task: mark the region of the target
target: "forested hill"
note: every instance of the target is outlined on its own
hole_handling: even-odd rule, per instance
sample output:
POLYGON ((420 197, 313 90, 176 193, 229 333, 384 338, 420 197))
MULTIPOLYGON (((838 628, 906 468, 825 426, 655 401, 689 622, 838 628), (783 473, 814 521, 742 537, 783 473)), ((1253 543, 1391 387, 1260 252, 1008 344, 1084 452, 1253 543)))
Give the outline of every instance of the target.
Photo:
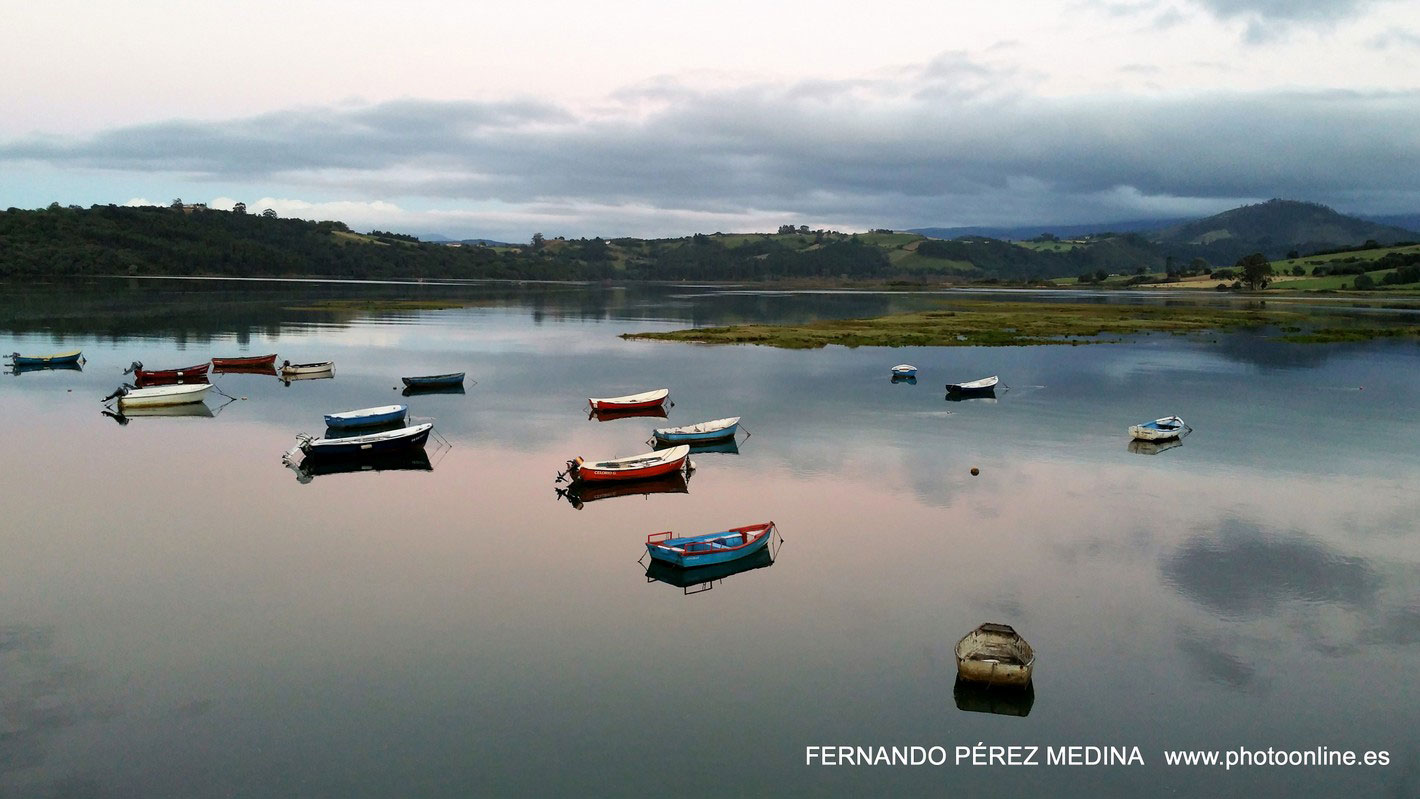
MULTIPOLYGON (((378 279, 454 278, 477 279, 754 281, 794 279, 927 282, 999 280, 1026 281, 1083 275, 1156 273, 1183 267, 1229 266, 1237 257, 1197 259, 1220 241, 1256 246, 1276 258, 1288 246, 1229 219, 1228 233, 1201 233, 1204 243, 1188 239, 1192 229, 1180 229, 1173 241, 1153 241, 1138 233, 1090 235, 1065 239, 1049 234, 1018 242, 971 236, 947 240, 884 230, 853 234, 784 225, 775 233, 697 235, 671 239, 542 239, 518 246, 480 246, 472 243, 422 242, 410 235, 377 231, 357 233, 339 221, 312 222, 198 207, 54 206, 38 210, 10 209, 0 215, 0 277, 120 275, 307 276, 378 279)), ((1356 231, 1395 237, 1373 225, 1356 231)), ((1349 230, 1328 217, 1328 231, 1349 230)))

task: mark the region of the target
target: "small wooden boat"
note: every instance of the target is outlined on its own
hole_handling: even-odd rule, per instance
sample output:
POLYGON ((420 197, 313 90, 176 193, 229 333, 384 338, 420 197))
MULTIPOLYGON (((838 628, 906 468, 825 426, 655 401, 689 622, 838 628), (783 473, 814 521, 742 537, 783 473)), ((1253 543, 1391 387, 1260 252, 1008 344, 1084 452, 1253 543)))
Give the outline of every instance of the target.
POLYGON ((401 422, 405 419, 409 406, 402 404, 394 404, 324 415, 324 420, 328 428, 343 429, 369 427, 401 422))
POLYGON ((771 521, 708 534, 685 537, 675 537, 673 533, 668 531, 648 535, 646 542, 647 551, 653 559, 683 568, 700 567, 735 560, 754 553, 768 545, 775 524, 771 521))
POLYGON ((117 399, 120 410, 125 411, 130 408, 167 406, 201 402, 211 388, 211 384, 182 384, 158 386, 149 388, 121 388, 107 399, 117 399))
POLYGON ((914 365, 906 364, 900 364, 891 368, 891 372, 894 377, 908 378, 916 376, 918 369, 914 365))
POLYGON ((962 383, 945 385, 947 392, 953 394, 986 394, 993 393, 999 381, 998 376, 993 376, 962 383))
POLYGON ((715 441, 726 438, 732 438, 737 434, 740 417, 729 417, 685 426, 653 429, 653 436, 658 442, 677 443, 691 443, 715 441))
POLYGON ((461 386, 465 378, 465 372, 437 375, 406 377, 401 378, 404 385, 409 388, 437 388, 455 386, 461 386))
POLYGON ((771 566, 776 562, 768 546, 759 548, 753 553, 734 560, 698 567, 682 568, 657 559, 650 559, 646 569, 647 582, 662 582, 681 589, 686 596, 711 590, 716 582, 737 574, 771 566))
POLYGON ((358 436, 335 438, 321 438, 305 435, 297 436, 296 445, 282 458, 288 462, 294 459, 296 452, 302 452, 308 457, 342 457, 372 455, 423 447, 432 429, 431 422, 387 431, 358 436))
POLYGON ((280 371, 283 376, 312 375, 320 375, 333 372, 334 361, 317 362, 293 364, 288 360, 283 362, 280 371))
POLYGON ((659 407, 663 405, 669 396, 669 388, 663 388, 630 395, 606 398, 589 398, 589 402, 593 410, 600 411, 626 411, 659 407))
POLYGON ((212 364, 206 362, 191 366, 172 369, 153 370, 145 369, 141 361, 133 361, 124 374, 133 373, 138 381, 153 384, 168 382, 174 382, 197 377, 205 378, 212 364))
POLYGON ((689 445, 678 445, 670 449, 596 462, 585 462, 580 456, 568 462, 567 476, 574 481, 632 480, 658 477, 684 469, 690 450, 689 445))
POLYGON ((33 366, 54 365, 78 363, 82 357, 81 349, 46 355, 22 355, 17 352, 10 355, 14 366, 33 366))
POLYGON ((1136 425, 1127 428, 1132 439, 1147 441, 1159 441, 1178 438, 1190 430, 1190 429, 1179 416, 1171 416, 1136 425))
POLYGON ((259 367, 274 368, 276 353, 264 355, 227 357, 213 357, 210 362, 215 369, 237 369, 259 367))
POLYGON ((1035 654, 1029 644, 1011 627, 1005 624, 985 623, 966 635, 957 643, 955 651, 959 678, 968 681, 993 684, 1023 686, 1030 682, 1035 658, 1035 654))

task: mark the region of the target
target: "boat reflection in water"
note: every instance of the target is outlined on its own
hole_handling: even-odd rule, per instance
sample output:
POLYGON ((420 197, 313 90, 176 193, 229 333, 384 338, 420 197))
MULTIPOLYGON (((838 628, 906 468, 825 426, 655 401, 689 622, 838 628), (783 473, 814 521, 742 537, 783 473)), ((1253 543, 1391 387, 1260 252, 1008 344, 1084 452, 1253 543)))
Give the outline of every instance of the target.
POLYGON ((624 482, 575 482, 569 486, 555 488, 558 498, 565 499, 575 508, 581 510, 586 503, 618 497, 638 496, 647 497, 652 494, 688 494, 688 478, 685 472, 677 471, 660 477, 624 482))
POLYGON ((1128 442, 1127 448, 1129 452, 1136 454, 1154 455, 1183 445, 1183 436, 1166 440, 1152 441, 1133 439, 1128 442))
MULTIPOLYGON (((214 410, 204 402, 198 402, 178 405, 156 406, 141 406, 121 408, 117 412, 106 409, 101 413, 121 425, 127 425, 130 420, 137 418, 174 418, 178 417, 197 418, 213 418, 215 414, 214 410)), ((230 403, 230 400, 218 408, 218 410, 230 403)))
POLYGON ((980 402, 984 404, 993 404, 997 402, 997 398, 994 389, 986 391, 982 391, 973 393, 950 393, 946 394, 945 399, 951 402, 960 402, 969 401, 980 402))
POLYGON ((82 372, 82 362, 58 362, 46 364, 11 364, 8 374, 19 375, 34 372, 72 371, 82 372))
POLYGON ((419 385, 411 386, 407 386, 401 391, 402 395, 407 397, 418 395, 437 395, 441 394, 458 395, 463 395, 466 393, 464 385, 462 383, 455 385, 433 385, 423 386, 419 385))
POLYGON ((668 418, 665 406, 660 405, 652 407, 630 410, 589 410, 588 419, 603 422, 629 418, 668 418))
POLYGON ((906 375, 892 374, 889 381, 893 384, 904 383, 910 385, 917 385, 917 379, 915 375, 906 375))
POLYGON ((299 483, 308 484, 317 476, 358 473, 394 471, 413 471, 432 472, 433 465, 426 451, 421 448, 363 456, 307 456, 298 463, 288 460, 284 464, 295 473, 299 483))
POLYGON ((279 377, 274 364, 266 364, 263 365, 213 366, 211 370, 212 374, 244 374, 279 377))
MULTIPOLYGON (((717 453, 739 455, 739 445, 733 437, 724 440, 709 442, 688 444, 691 454, 717 453)), ((651 442, 654 450, 664 450, 678 445, 671 442, 664 442, 653 438, 651 442)))
POLYGON ((1023 686, 997 685, 968 681, 958 675, 953 690, 953 695, 957 708, 962 711, 1022 717, 1028 716, 1034 703, 1034 693, 1033 682, 1028 682, 1023 686))
POLYGON ((767 546, 750 555, 738 559, 710 565, 691 568, 681 568, 653 558, 649 562, 645 574, 648 583, 661 582, 682 589, 687 596, 712 590, 716 583, 734 575, 773 565, 777 557, 778 549, 782 547, 782 539, 778 539, 780 546, 772 550, 767 546))

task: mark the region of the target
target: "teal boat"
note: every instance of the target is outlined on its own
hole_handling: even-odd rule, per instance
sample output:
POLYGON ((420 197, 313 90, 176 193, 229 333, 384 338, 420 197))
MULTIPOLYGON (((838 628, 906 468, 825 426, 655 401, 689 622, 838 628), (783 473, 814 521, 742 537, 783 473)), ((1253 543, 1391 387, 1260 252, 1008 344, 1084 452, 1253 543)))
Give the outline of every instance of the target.
POLYGON ((735 528, 715 533, 686 537, 676 537, 670 532, 648 534, 646 545, 648 552, 653 559, 678 567, 691 568, 723 563, 751 555, 767 546, 775 529, 774 521, 735 528))
POLYGON ((29 356, 12 352, 11 356, 14 366, 48 366, 70 364, 76 364, 82 359, 82 353, 80 349, 71 351, 47 355, 29 356))

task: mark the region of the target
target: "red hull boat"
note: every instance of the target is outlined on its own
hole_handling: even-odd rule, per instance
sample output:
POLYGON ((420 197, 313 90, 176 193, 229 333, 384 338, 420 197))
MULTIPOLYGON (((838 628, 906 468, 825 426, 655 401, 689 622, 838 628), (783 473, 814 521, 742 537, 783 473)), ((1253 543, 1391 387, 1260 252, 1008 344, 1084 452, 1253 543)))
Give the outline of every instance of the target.
POLYGON ((622 480, 636 480, 664 476, 684 469, 690 450, 689 445, 681 445, 670 449, 598 462, 586 462, 580 457, 568 462, 568 476, 575 482, 622 480))
POLYGON ((205 363, 176 369, 158 370, 148 370, 143 368, 141 362, 136 362, 129 368, 139 384, 154 385, 166 383, 187 382, 206 382, 206 376, 210 368, 210 363, 205 363))
POLYGON ((669 389, 663 388, 636 394, 619 397, 603 398, 589 398, 589 403, 594 411, 602 412, 611 411, 633 411, 661 407, 667 400, 669 393, 669 389))
POLYGON ((267 355, 231 357, 227 358, 212 357, 211 364, 218 369, 226 369, 260 367, 274 368, 274 362, 278 355, 274 353, 267 355))

